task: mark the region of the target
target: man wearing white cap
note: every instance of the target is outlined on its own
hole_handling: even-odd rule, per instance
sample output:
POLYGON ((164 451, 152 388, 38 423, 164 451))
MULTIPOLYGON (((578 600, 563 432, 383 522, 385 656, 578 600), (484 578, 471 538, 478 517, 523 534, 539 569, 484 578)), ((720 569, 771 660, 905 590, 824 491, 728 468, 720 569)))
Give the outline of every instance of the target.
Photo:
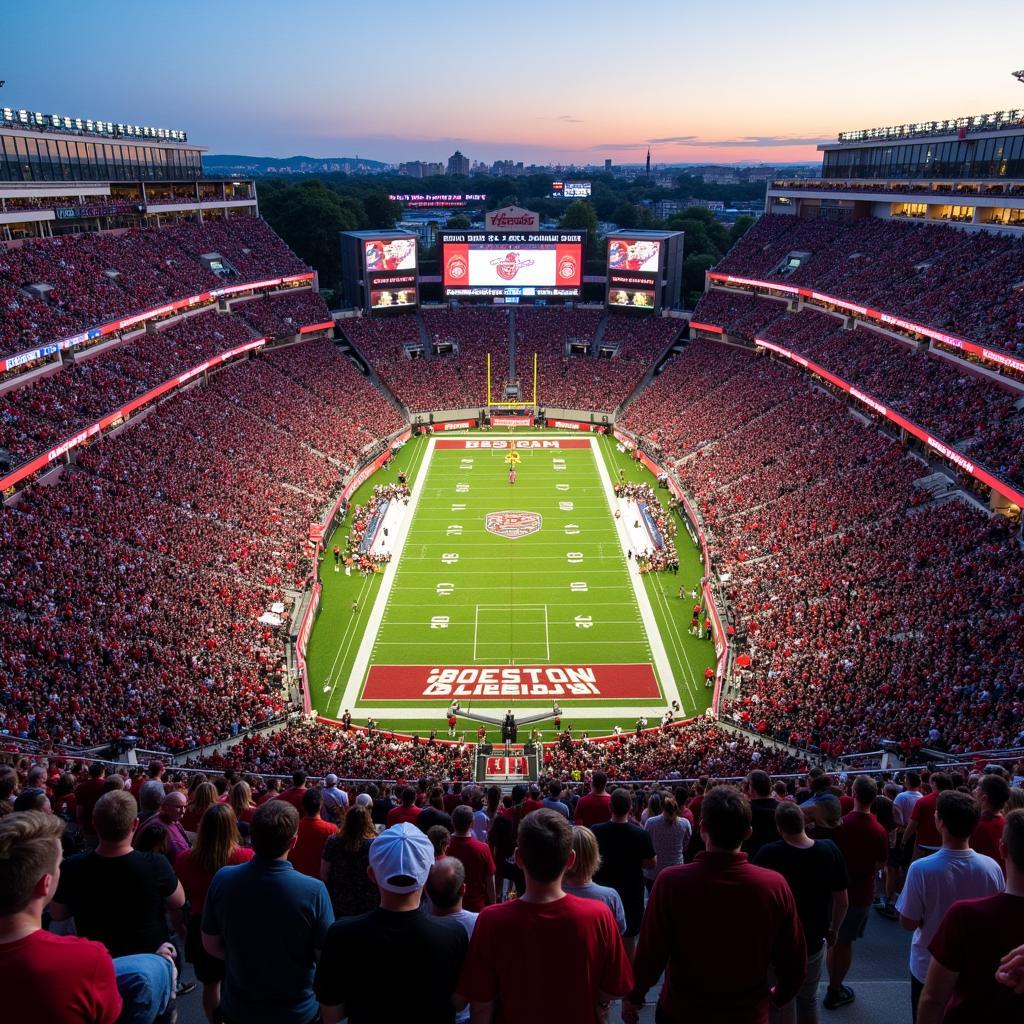
POLYGON ((465 928, 456 920, 430 917, 420 908, 421 894, 436 856, 429 838, 412 823, 398 823, 379 835, 369 846, 369 875, 380 891, 380 907, 366 914, 337 921, 329 930, 315 979, 315 990, 320 1003, 323 1024, 334 1024, 346 1018, 352 1024, 375 1024, 383 1020, 414 1020, 419 1024, 452 1024, 456 1007, 453 995, 469 942, 465 928), (394 963, 416 964, 417 984, 395 984, 394 963))
POLYGON ((342 789, 338 787, 338 778, 336 774, 331 773, 325 776, 321 794, 322 799, 321 816, 326 820, 336 825, 340 825, 349 803, 348 794, 342 789))

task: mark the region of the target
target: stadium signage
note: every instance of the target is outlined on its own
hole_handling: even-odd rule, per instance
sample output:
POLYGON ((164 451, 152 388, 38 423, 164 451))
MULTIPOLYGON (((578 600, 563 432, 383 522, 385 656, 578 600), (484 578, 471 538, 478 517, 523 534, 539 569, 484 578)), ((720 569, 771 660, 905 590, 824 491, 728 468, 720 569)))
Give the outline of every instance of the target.
POLYGON ((461 420, 457 421, 451 421, 440 424, 435 424, 432 429, 435 431, 452 431, 472 429, 476 426, 476 420, 461 420))
POLYGON ((514 206, 510 206, 489 212, 485 217, 485 227, 490 230, 506 231, 521 228, 536 229, 540 228, 540 218, 538 213, 514 206))
POLYGON ((545 666, 420 666, 374 665, 370 667, 361 700, 410 700, 446 698, 473 698, 485 700, 504 700, 512 698, 580 699, 609 698, 659 698, 660 692, 653 667, 649 664, 617 664, 545 666))
POLYGON ((696 330, 708 332, 718 335, 722 335, 724 332, 722 327, 716 325, 712 325, 694 321, 691 320, 689 325, 691 330, 696 330))
POLYGON ((881 404, 874 399, 855 388, 851 387, 850 392, 851 396, 885 417, 888 411, 885 406, 881 404))
POLYGON ((578 431, 593 431, 594 425, 590 423, 557 419, 549 421, 549 425, 555 428, 578 431))
POLYGON ((532 426, 534 418, 530 415, 523 416, 507 415, 493 415, 491 418, 491 426, 500 427, 532 426))
POLYGON ((506 450, 510 449, 535 450, 583 449, 591 446, 589 439, 577 438, 545 439, 446 439, 442 438, 435 441, 435 448, 442 450, 506 450))

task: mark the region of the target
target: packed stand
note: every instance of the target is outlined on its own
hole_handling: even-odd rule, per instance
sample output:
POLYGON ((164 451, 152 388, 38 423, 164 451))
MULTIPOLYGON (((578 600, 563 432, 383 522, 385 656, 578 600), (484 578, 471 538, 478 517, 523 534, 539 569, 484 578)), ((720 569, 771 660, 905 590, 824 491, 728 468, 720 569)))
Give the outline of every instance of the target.
POLYGON ((129 430, 81 452, 78 463, 52 486, 32 489, 0 512, 0 536, 9 555, 0 568, 0 659, 6 667, 0 686, 0 729, 45 743, 83 745, 132 736, 146 748, 180 750, 264 722, 283 711, 283 629, 256 621, 275 602, 287 603, 286 590, 301 589, 313 568, 305 540, 309 523, 318 520, 341 486, 346 465, 368 442, 367 421, 341 411, 350 408, 374 409, 398 422, 376 391, 327 342, 317 342, 282 352, 284 369, 298 372, 298 351, 310 348, 309 365, 339 363, 345 381, 334 405, 322 402, 269 360, 252 360, 214 376, 210 384, 167 402, 129 430), (255 392, 274 393, 273 421, 259 417, 255 392), (334 447, 331 459, 313 449, 328 440, 334 447))
POLYGON ((790 285, 801 285, 958 334, 970 340, 1024 353, 1024 293, 1020 289, 1020 269, 1024 262, 1024 240, 985 232, 969 233, 950 226, 916 224, 878 218, 864 218, 851 224, 767 214, 735 245, 715 269, 724 273, 781 280, 790 285), (795 252, 810 252, 810 257, 792 273, 778 272, 786 257, 795 252))
POLYGON ((307 268, 261 219, 239 216, 226 221, 208 220, 201 224, 186 222, 161 228, 136 228, 116 233, 63 235, 0 248, 0 354, 9 354, 54 341, 113 320, 223 285, 307 272, 307 268), (217 251, 230 265, 222 276, 210 271, 199 257, 217 251), (51 286, 44 299, 35 296, 27 287, 38 284, 51 286))
POLYGON ((310 290, 300 290, 232 304, 232 311, 251 324, 262 335, 274 338, 289 337, 297 334, 301 327, 333 321, 331 313, 319 292, 310 290))
POLYGON ((740 679, 740 695, 724 703, 725 714, 758 731, 835 755, 877 748, 881 740, 894 740, 908 753, 928 744, 955 750, 1004 746, 1023 740, 1024 668, 1014 638, 1020 628, 1024 581, 1024 560, 1005 520, 957 502, 925 507, 927 497, 911 485, 928 470, 885 437, 847 417, 832 399, 814 390, 795 370, 726 346, 698 342, 677 358, 640 400, 634 430, 648 423, 672 424, 650 432, 695 500, 710 531, 719 571, 729 576, 728 595, 740 647, 754 662, 740 679))

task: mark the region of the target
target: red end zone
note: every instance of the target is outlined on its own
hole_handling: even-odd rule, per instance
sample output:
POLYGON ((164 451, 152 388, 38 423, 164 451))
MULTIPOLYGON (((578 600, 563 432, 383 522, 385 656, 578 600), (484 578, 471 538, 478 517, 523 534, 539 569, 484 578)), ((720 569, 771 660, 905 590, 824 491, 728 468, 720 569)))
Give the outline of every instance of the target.
POLYGON ((435 450, 505 450, 513 448, 523 450, 534 449, 541 450, 582 449, 591 447, 591 440, 584 438, 537 439, 469 439, 439 438, 435 440, 435 450))
POLYGON ((464 699, 505 701, 511 698, 571 700, 661 698, 661 693, 652 665, 632 664, 549 666, 476 666, 471 667, 419 665, 415 666, 373 665, 369 670, 361 697, 363 701, 385 700, 464 699))

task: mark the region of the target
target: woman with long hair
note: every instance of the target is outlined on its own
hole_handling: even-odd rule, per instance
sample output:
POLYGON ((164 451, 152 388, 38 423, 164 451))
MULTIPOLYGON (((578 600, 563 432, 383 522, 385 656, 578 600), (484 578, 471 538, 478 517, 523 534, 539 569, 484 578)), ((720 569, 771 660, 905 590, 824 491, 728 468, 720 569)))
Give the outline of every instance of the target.
POLYGON ((369 848, 377 834, 366 807, 357 804, 347 810, 339 832, 328 839, 322 855, 320 877, 327 887, 336 918, 359 915, 374 909, 379 905, 379 891, 367 875, 369 848))
POLYGON ((565 892, 581 898, 597 900, 606 904, 612 910, 621 936, 626 931, 626 921, 624 907, 617 891, 613 888, 597 884, 592 881, 593 876, 600 867, 601 859, 597 840, 594 834, 588 827, 574 825, 572 835, 572 848, 576 856, 572 865, 563 876, 562 887, 565 892))
POLYGON ((251 785, 244 780, 239 780, 230 788, 227 802, 235 812, 238 828, 244 842, 248 845, 251 822, 257 807, 252 795, 251 785))
POLYGON ((656 854, 656 863, 654 868, 644 868, 645 886, 650 892, 657 874, 667 867, 684 863, 685 852, 692 836, 692 827, 687 819, 679 815, 678 803, 674 797, 666 796, 661 802, 661 812, 648 818, 644 826, 651 838, 656 854))
POLYGON ((214 875, 223 867, 244 863, 252 858, 254 851, 242 847, 234 810, 228 804, 216 802, 207 808, 200 822, 196 840, 192 848, 179 854, 175 862, 175 870, 191 905, 185 944, 186 957, 193 966, 196 977, 203 985, 203 1009, 210 1024, 219 1019, 220 988, 224 975, 224 961, 211 956, 203 948, 201 936, 201 919, 206 895, 214 875))
POLYGON ((206 810, 218 802, 218 796, 216 788, 210 781, 204 781, 192 789, 189 798, 185 813, 182 819, 182 826, 186 832, 196 833, 206 810))
POLYGON ((640 816, 640 824, 644 826, 649 819, 662 813, 662 799, 660 794, 656 791, 652 791, 645 807, 640 816))

